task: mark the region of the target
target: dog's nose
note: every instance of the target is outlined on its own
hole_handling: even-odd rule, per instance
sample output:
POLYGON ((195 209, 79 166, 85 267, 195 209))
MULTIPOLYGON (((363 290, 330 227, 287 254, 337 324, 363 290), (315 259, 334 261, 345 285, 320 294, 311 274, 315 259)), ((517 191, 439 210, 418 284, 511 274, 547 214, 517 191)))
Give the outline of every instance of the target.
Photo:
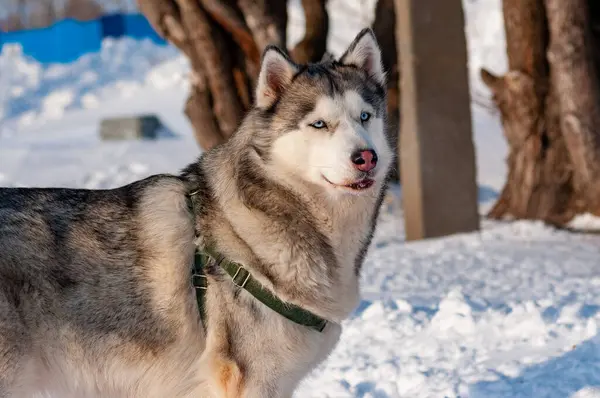
POLYGON ((376 152, 371 149, 366 150, 360 150, 355 152, 351 155, 351 159, 353 163, 355 168, 361 171, 366 172, 370 171, 375 168, 378 160, 376 152))

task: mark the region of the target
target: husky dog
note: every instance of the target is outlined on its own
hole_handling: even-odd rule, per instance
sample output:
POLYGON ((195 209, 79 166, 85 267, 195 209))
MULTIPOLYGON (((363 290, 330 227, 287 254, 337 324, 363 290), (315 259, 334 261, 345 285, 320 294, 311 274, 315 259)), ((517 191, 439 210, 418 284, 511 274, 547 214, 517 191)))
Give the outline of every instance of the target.
POLYGON ((207 152, 178 175, 156 175, 110 191, 49 188, 0 188, 0 397, 54 396, 59 397, 290 397, 300 381, 331 353, 341 333, 340 323, 352 312, 359 300, 358 277, 375 225, 393 155, 385 133, 385 78, 379 48, 371 30, 362 30, 340 59, 299 66, 274 46, 264 50, 254 106, 229 141, 207 152), (210 246, 221 256, 206 267, 202 318, 191 276, 196 252, 210 246), (317 330, 281 314, 291 307, 325 321, 317 330), (245 285, 249 279, 283 305, 277 308, 265 304, 245 285), (243 279, 229 276, 219 264, 224 260, 247 271, 243 279))

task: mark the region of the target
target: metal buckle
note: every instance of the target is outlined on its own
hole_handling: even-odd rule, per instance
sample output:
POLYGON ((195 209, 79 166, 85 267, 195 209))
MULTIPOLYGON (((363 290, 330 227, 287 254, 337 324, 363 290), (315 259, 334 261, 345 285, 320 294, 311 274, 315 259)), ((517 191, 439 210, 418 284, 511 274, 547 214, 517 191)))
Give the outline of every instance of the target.
POLYGON ((248 281, 250 277, 250 272, 245 269, 241 266, 240 265, 232 278, 233 283, 237 286, 241 288, 244 288, 248 281), (242 283, 240 284, 239 285, 236 281, 237 276, 239 275, 240 271, 242 271, 246 272, 246 276, 242 283))
POLYGON ((192 275, 193 281, 193 285, 195 289, 207 290, 207 277, 206 275, 198 274, 194 274, 192 275), (195 279, 196 277, 203 278, 204 282, 204 284, 202 285, 198 285, 195 283, 195 279))

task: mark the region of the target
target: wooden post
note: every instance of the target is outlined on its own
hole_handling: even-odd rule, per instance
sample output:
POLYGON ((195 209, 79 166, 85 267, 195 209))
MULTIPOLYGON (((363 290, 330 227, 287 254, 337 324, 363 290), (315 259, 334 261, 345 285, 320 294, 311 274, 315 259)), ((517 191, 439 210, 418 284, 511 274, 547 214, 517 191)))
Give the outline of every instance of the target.
POLYGON ((400 149, 401 175, 407 240, 411 240, 442 236, 449 234, 479 230, 479 223, 474 148, 472 136, 465 33, 465 24, 461 0, 396 0, 397 36, 401 82, 401 142, 400 149))

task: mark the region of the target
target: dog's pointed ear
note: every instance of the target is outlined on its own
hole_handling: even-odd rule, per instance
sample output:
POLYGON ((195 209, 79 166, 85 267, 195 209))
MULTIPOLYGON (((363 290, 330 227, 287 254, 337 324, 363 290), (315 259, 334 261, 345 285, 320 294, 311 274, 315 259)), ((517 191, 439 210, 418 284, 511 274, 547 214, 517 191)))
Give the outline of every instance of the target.
POLYGON ((278 47, 270 45, 266 48, 263 54, 261 67, 256 88, 256 105, 260 108, 268 108, 278 99, 285 89, 291 82, 299 67, 291 61, 278 47))
POLYGON ((369 28, 365 28, 359 33, 343 55, 341 57, 339 63, 346 65, 353 65, 365 71, 380 84, 384 84, 385 80, 385 74, 383 67, 380 48, 378 44, 373 31, 369 28))

